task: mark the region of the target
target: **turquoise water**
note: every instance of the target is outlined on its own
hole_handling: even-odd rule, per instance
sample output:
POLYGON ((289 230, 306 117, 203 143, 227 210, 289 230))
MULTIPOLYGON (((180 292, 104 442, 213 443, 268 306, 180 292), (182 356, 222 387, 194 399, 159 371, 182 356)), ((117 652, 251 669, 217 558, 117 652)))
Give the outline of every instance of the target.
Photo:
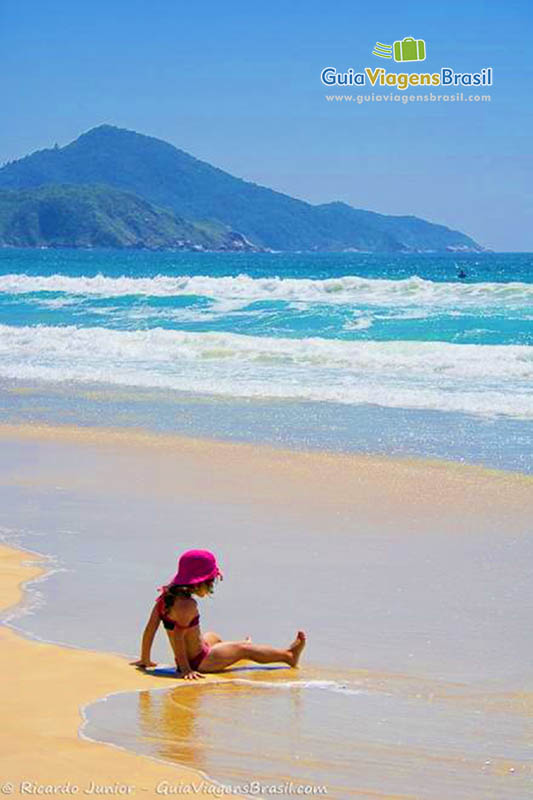
POLYGON ((25 250, 7 249, 0 251, 0 420, 12 422, 42 421, 54 424, 141 426, 152 430, 277 444, 282 446, 448 458, 530 473, 533 444, 533 258, 531 254, 414 255, 332 254, 200 254, 130 251, 25 250))
POLYGON ((350 405, 375 404, 383 407, 428 409, 529 419, 533 414, 531 379, 533 372, 533 260, 529 254, 423 255, 386 256, 363 254, 190 254, 101 251, 32 251, 6 250, 0 253, 0 377, 81 384, 89 382, 167 389, 229 397, 337 402, 350 405))
POLYGON ((7 325, 75 326, 126 331, 156 329, 196 332, 223 332, 259 337, 306 339, 313 337, 346 341, 437 341, 470 344, 531 344, 533 336, 531 323, 533 307, 533 258, 528 254, 492 254, 465 256, 410 255, 394 256, 342 254, 189 254, 101 251, 31 251, 11 250, 0 253, 0 309, 7 325))
MULTIPOLYGON (((424 535, 378 527, 343 531, 332 518, 326 535, 319 522, 257 515, 257 509, 227 502, 200 503, 194 498, 151 498, 146 488, 122 495, 66 486, 62 477, 38 489, 31 466, 51 463, 46 447, 18 442, 5 449, 5 471, 22 479, 1 487, 0 532, 6 541, 55 556, 51 577, 33 587, 27 614, 17 619, 17 628, 50 641, 135 655, 148 604, 182 538, 201 531, 204 545, 220 553, 228 578, 202 610, 206 626, 233 637, 251 632, 259 641, 289 641, 298 625, 310 632, 305 662, 297 677, 281 672, 236 673, 235 686, 193 692, 180 689, 119 695, 87 708, 86 735, 166 760, 188 763, 227 783, 240 783, 255 778, 272 785, 287 776, 299 782, 328 785, 330 797, 369 796, 387 792, 429 799, 448 797, 480 800, 525 797, 531 785, 531 727, 525 694, 530 691, 531 638, 526 636, 530 598, 531 536, 509 514, 476 531, 467 520, 457 531, 439 517, 424 535), (106 610, 116 605, 117 584, 128 612, 118 623, 106 610), (147 561, 146 532, 158 542, 147 561), (261 580, 247 568, 250 562, 261 564, 261 580), (341 564, 331 540, 342 548, 341 564)), ((0 420, 144 427, 153 430, 314 448, 444 457, 530 472, 533 447, 533 255, 521 254, 379 256, 359 254, 174 254, 170 253, 6 250, 0 252, 0 420)), ((79 453, 56 447, 54 458, 73 459, 68 474, 77 475, 79 453)), ((98 474, 101 464, 94 455, 83 474, 98 474)), ((169 659, 165 641, 158 641, 156 658, 169 659)))

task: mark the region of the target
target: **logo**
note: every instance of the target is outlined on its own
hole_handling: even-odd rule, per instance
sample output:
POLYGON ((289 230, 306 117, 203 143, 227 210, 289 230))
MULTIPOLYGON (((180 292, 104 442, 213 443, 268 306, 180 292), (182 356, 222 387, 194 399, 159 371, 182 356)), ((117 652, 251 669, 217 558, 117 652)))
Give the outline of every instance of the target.
POLYGON ((392 51, 393 49, 391 45, 383 44, 377 41, 372 54, 372 55, 388 59, 392 58, 392 51))
POLYGON ((397 40, 391 46, 377 41, 371 54, 378 57, 389 59, 393 57, 396 62, 423 61, 426 59, 426 47, 425 40, 420 39, 416 40, 412 37, 406 37, 402 40, 397 40))
MULTIPOLYGON (((450 87, 477 86, 481 87, 493 85, 493 67, 484 67, 476 72, 456 72, 452 67, 444 66, 434 72, 393 72, 379 66, 359 68, 352 67, 340 72, 336 67, 330 66, 322 69, 320 76, 322 84, 329 86, 365 86, 368 82, 373 87, 394 87, 402 91, 412 87, 435 86, 450 87)), ((425 61, 427 53, 425 40, 405 37, 402 39, 394 41, 392 45, 377 41, 372 51, 372 55, 384 59, 392 59, 396 62, 404 63, 425 61)))

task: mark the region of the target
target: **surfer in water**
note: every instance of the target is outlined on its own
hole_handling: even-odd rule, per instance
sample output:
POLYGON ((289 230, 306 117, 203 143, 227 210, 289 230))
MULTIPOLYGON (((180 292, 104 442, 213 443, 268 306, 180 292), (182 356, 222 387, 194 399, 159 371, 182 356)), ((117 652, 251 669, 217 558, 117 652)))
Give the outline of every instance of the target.
POLYGON ((185 679, 192 680, 202 678, 202 673, 219 672, 240 660, 250 660, 260 664, 283 663, 296 668, 307 639, 303 631, 298 631, 295 640, 286 648, 277 648, 253 643, 249 637, 241 641, 223 641, 219 635, 213 632, 201 633, 198 606, 194 597, 204 597, 213 593, 216 580, 223 579, 214 555, 206 550, 189 550, 179 558, 178 571, 169 584, 160 587, 161 592, 153 608, 143 634, 140 659, 132 663, 135 667, 144 668, 157 666, 151 659, 151 650, 154 638, 161 621, 166 629, 174 655, 177 669, 185 679))

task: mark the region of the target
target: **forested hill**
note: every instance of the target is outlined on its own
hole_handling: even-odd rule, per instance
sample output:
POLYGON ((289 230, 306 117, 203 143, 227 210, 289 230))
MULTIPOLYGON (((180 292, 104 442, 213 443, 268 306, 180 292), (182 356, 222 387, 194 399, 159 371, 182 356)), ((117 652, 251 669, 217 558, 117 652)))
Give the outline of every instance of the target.
POLYGON ((170 210, 183 221, 209 223, 217 229, 240 234, 257 247, 278 250, 359 250, 379 252, 481 250, 479 245, 463 233, 410 216, 389 216, 353 208, 341 202, 316 206, 233 176, 192 156, 161 140, 108 125, 102 125, 87 132, 68 145, 39 151, 4 166, 0 171, 0 189, 22 190, 51 185, 105 185, 140 197, 157 208, 170 210))

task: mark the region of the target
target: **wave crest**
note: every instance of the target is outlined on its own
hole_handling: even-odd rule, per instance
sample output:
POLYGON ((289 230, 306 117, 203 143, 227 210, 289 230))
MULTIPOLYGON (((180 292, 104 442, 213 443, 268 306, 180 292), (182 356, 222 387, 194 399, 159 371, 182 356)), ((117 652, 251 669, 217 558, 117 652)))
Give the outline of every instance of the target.
POLYGON ((354 404, 370 403, 384 406, 458 411, 486 415, 505 414, 518 417, 533 417, 533 348, 521 345, 476 345, 404 341, 344 341, 316 338, 298 339, 259 337, 227 333, 193 333, 160 329, 122 331, 99 328, 58 327, 38 325, 21 327, 0 326, 0 375, 10 378, 56 381, 97 382, 162 388, 235 397, 286 398, 354 404))
POLYGON ((134 296, 168 297, 177 296, 203 296, 218 302, 247 303, 266 300, 305 303, 317 303, 333 305, 361 303, 372 306, 424 306, 450 308, 461 307, 473 308, 490 306, 521 307, 533 305, 533 284, 517 282, 503 283, 454 283, 430 281, 416 276, 397 280, 365 278, 357 276, 348 276, 318 280, 303 278, 253 278, 245 274, 229 277, 194 276, 108 277, 103 275, 74 277, 58 274, 50 276, 34 276, 22 274, 0 275, 0 293, 19 294, 50 292, 105 297, 134 296))

